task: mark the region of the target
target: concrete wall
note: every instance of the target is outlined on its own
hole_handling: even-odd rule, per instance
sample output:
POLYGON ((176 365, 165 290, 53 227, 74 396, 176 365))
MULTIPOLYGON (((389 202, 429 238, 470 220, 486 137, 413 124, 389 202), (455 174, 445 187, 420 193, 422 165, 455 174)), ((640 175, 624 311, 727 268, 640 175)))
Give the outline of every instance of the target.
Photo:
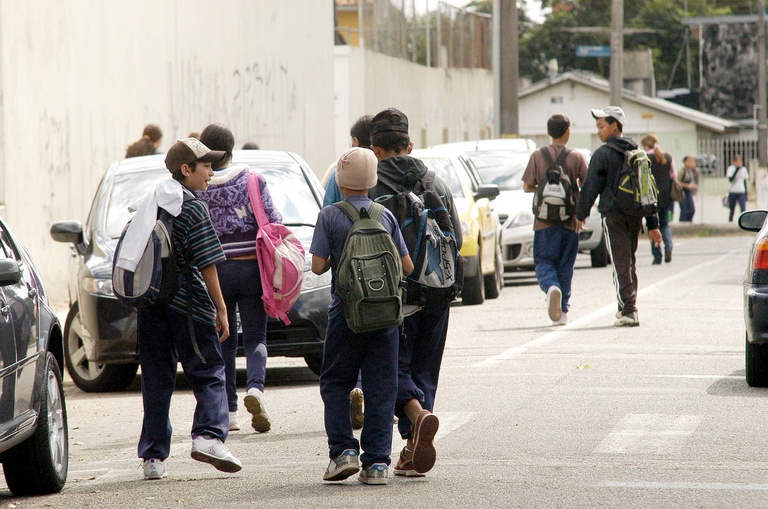
POLYGON ((365 114, 374 114, 388 107, 397 107, 409 117, 409 134, 416 148, 424 148, 432 144, 471 139, 492 137, 493 115, 493 85, 491 72, 483 69, 454 69, 430 68, 399 59, 349 46, 343 46, 336 49, 336 104, 337 117, 335 146, 337 155, 350 145, 349 128, 356 119, 365 114))
POLYGON ((334 132, 323 127, 333 116, 333 14, 331 2, 274 2, 266 0, 164 0, 66 0, 58 2, 43 0, 0 0, 0 119, 0 199, 4 216, 37 260, 55 304, 66 299, 66 276, 69 247, 52 241, 48 233, 52 222, 71 218, 84 220, 101 176, 110 162, 123 157, 127 145, 140 137, 144 124, 156 123, 164 130, 162 152, 176 140, 213 122, 223 122, 232 128, 239 144, 253 140, 263 148, 287 149, 301 154, 318 173, 334 155, 334 132))

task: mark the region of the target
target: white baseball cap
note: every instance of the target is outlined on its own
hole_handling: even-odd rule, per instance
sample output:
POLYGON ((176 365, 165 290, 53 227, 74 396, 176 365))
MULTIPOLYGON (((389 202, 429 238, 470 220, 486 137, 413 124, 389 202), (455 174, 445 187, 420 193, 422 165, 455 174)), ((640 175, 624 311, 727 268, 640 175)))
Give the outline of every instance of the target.
POLYGON ((622 108, 617 106, 608 106, 602 109, 591 109, 591 114, 595 119, 600 118, 612 117, 618 121, 623 127, 626 123, 626 117, 624 112, 622 108))

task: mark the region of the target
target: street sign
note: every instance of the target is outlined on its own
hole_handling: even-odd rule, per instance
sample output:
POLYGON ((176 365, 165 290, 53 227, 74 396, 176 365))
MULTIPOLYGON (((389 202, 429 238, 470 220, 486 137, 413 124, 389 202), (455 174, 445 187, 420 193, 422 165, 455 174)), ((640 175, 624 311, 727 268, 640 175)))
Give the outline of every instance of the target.
POLYGON ((576 48, 576 57, 603 57, 610 56, 611 53, 610 46, 607 45, 603 46, 595 46, 578 45, 576 48))

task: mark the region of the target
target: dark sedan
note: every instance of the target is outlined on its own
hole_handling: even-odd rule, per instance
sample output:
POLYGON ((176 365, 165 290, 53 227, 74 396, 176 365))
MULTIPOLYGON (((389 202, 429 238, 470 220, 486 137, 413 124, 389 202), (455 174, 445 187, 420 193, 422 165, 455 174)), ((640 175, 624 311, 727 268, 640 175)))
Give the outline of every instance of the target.
POLYGON ((765 221, 768 211, 764 210, 750 210, 741 214, 738 223, 741 228, 748 231, 758 232, 753 242, 743 284, 743 304, 746 329, 746 380, 748 385, 756 387, 768 387, 768 225, 765 221))
POLYGON ((68 434, 66 408, 60 367, 62 360, 62 332, 58 319, 49 305, 46 292, 37 269, 28 253, 0 219, 0 459, 8 488, 16 495, 48 494, 60 491, 66 482, 68 471, 68 434))
MULTIPOLYGON (((73 220, 58 222, 51 227, 51 234, 54 240, 73 244, 70 274, 70 308, 64 330, 64 356, 67 367, 76 385, 84 391, 95 392, 122 390, 134 380, 138 366, 135 310, 119 303, 113 295, 111 283, 111 272, 114 249, 122 229, 130 218, 128 206, 168 175, 163 154, 116 161, 108 168, 99 186, 86 224, 73 220)), ((301 157, 289 151, 235 151, 233 162, 247 164, 264 176, 275 204, 283 216, 283 222, 293 230, 308 251, 316 219, 322 203, 323 190, 313 171, 301 157)), ((291 326, 271 318, 268 324, 267 345, 270 356, 303 357, 310 369, 319 374, 330 298, 330 273, 318 277, 311 272, 308 257, 302 294, 289 314, 291 326)))

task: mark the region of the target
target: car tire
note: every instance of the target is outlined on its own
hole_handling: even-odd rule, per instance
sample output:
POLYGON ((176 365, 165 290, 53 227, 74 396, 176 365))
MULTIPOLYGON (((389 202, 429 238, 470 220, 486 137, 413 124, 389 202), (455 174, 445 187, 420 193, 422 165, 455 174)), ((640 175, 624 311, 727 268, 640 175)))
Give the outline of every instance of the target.
POLYGON ((46 355, 44 376, 41 381, 40 406, 37 418, 37 426, 32 436, 2 455, 3 470, 8 488, 15 496, 39 495, 55 493, 61 491, 67 479, 68 467, 68 433, 66 408, 61 373, 53 355, 49 351, 46 355))
POLYGON ((594 249, 590 252, 591 260, 591 266, 596 268, 601 267, 607 266, 610 262, 610 257, 607 249, 606 242, 604 236, 602 236, 599 245, 594 249))
POLYGON ((768 343, 759 344, 750 342, 746 339, 746 371, 746 381, 749 386, 754 387, 768 387, 768 343))
POLYGON ((485 286, 480 263, 481 257, 479 253, 478 258, 476 275, 469 278, 465 277, 463 290, 461 294, 462 298, 462 303, 465 305, 478 305, 483 303, 485 299, 485 286))
POLYGON ((65 323, 64 334, 64 358, 67 369, 76 386, 85 392, 100 392, 121 391, 128 387, 135 379, 138 367, 137 363, 121 364, 98 364, 88 361, 85 354, 83 335, 88 333, 83 328, 79 313, 79 306, 77 302, 71 307, 65 323))
POLYGON ((503 273, 504 271, 502 255, 500 246, 497 244, 495 249, 494 266, 494 270, 493 274, 484 277, 485 291, 485 297, 488 299, 494 299, 498 298, 502 290, 504 284, 503 273))
POLYGON ((305 362, 310 370, 318 376, 320 376, 322 365, 322 354, 312 354, 304 356, 305 362))

